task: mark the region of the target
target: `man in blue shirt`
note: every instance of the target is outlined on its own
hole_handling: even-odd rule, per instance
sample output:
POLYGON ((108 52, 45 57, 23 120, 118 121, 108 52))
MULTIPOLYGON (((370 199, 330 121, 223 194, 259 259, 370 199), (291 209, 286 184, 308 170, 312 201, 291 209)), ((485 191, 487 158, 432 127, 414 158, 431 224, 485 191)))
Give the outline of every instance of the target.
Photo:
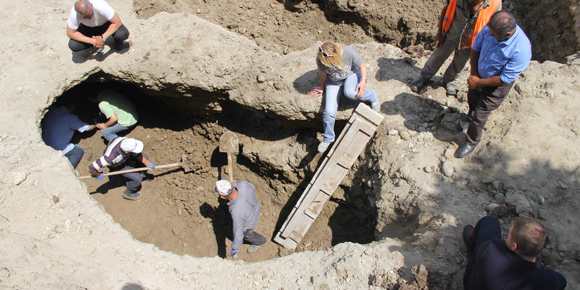
POLYGON ((56 150, 61 150, 75 168, 76 168, 85 152, 80 146, 70 143, 75 131, 82 132, 94 130, 96 125, 90 125, 80 120, 74 113, 75 106, 73 103, 69 103, 65 106, 53 107, 44 117, 42 123, 42 137, 46 145, 50 146, 56 150))
POLYGON ((469 120, 463 120, 459 122, 457 130, 462 131, 467 128, 467 135, 465 144, 456 151, 456 157, 463 158, 472 153, 477 145, 481 140, 483 129, 491 112, 499 107, 509 92, 520 73, 528 67, 532 55, 530 42, 521 28, 517 25, 514 16, 510 13, 503 10, 494 14, 487 25, 478 35, 474 42, 471 53, 471 74, 467 81, 468 85, 469 120))

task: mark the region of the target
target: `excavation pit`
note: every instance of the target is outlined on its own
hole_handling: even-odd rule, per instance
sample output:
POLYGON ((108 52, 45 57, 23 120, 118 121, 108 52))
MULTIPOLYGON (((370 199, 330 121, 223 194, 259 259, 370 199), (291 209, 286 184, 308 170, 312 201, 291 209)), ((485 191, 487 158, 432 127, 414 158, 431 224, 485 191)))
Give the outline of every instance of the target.
MULTIPOLYGON (((322 155, 316 151, 318 142, 316 129, 287 129, 274 120, 257 111, 229 102, 217 92, 213 98, 210 93, 202 93, 199 99, 193 91, 191 97, 161 95, 160 92, 145 92, 136 85, 114 82, 105 82, 107 75, 95 75, 85 82, 67 91, 55 101, 55 105, 70 102, 77 103, 76 114, 87 123, 107 121, 99 113, 97 105, 89 102, 83 97, 91 91, 109 89, 119 92, 136 104, 139 116, 138 125, 125 135, 144 142, 144 151, 157 166, 179 162, 184 153, 192 172, 186 172, 180 167, 154 172, 154 180, 143 181, 142 198, 137 201, 124 200, 121 195, 125 188, 125 179, 117 175, 100 181, 85 178, 88 191, 118 223, 140 241, 153 244, 164 250, 199 257, 226 257, 231 245, 232 225, 226 202, 218 197, 214 190, 216 180, 229 178, 226 154, 219 151, 219 140, 225 129, 237 133, 241 150, 233 159, 233 174, 235 181, 247 180, 256 186, 256 195, 261 205, 260 222, 255 230, 265 236, 269 242, 257 252, 248 255, 245 250, 250 245, 244 245, 239 258, 248 261, 261 261, 286 255, 295 252, 283 248, 272 241, 313 175, 322 155)), ((360 199, 361 190, 340 186, 295 251, 322 250, 343 242, 368 243, 374 240, 376 212, 368 199, 360 199)), ((80 175, 87 175, 86 167, 102 155, 105 145, 99 130, 76 135, 72 140, 87 151, 77 168, 80 175)))

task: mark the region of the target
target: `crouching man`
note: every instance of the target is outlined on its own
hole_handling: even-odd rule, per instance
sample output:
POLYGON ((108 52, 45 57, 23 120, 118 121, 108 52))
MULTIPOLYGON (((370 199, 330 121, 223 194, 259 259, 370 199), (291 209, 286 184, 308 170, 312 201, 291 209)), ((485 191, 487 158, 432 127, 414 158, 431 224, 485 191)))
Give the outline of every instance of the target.
POLYGON ((129 35, 129 31, 123 24, 121 19, 112 7, 104 0, 77 0, 71 10, 67 24, 67 35, 70 39, 69 44, 69 48, 74 52, 93 47, 97 48, 97 52, 101 52, 104 48, 105 42, 108 38, 112 37, 115 44, 114 46, 117 51, 123 50, 125 44, 124 40, 128 39, 129 35))
POLYGON ((478 221, 475 227, 468 225, 463 229, 463 239, 468 251, 472 253, 467 263, 463 281, 465 290, 560 290, 565 289, 567 283, 565 278, 559 273, 544 266, 538 261, 537 257, 544 247, 547 235, 546 231, 542 224, 530 217, 518 217, 514 219, 506 241, 501 239, 501 229, 499 221, 491 216, 487 216, 478 221))
MULTIPOLYGON (((104 174, 99 171, 105 167, 110 167, 113 169, 128 170, 136 167, 136 161, 137 161, 150 168, 150 170, 155 170, 155 165, 151 162, 149 160, 146 154, 142 152, 144 147, 143 143, 141 141, 131 138, 123 137, 119 137, 112 140, 105 149, 103 156, 92 163, 88 168, 89 173, 98 180, 104 179, 104 174)), ((142 176, 140 172, 129 172, 121 175, 129 180, 126 183, 126 189, 123 193, 123 198, 130 200, 138 200, 142 195, 138 192, 141 188, 142 176)))
POLYGON ((248 253, 254 252, 266 242, 266 238, 252 230, 258 225, 260 211, 260 207, 255 195, 255 186, 247 181, 242 181, 237 184, 224 180, 217 181, 215 190, 220 196, 220 198, 228 200, 229 211, 232 217, 233 225, 233 239, 231 253, 233 259, 236 259, 244 239, 251 244, 248 253))

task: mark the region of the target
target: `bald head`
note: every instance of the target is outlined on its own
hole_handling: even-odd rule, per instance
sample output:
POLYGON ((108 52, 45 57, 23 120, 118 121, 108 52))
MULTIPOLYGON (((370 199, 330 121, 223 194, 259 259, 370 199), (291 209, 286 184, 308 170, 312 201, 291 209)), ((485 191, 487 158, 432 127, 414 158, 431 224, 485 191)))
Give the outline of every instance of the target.
POLYGON ((89 14, 91 6, 91 3, 87 0, 77 0, 75 3, 74 8, 77 13, 84 16, 89 14))
POLYGON ((497 36, 498 40, 504 40, 510 37, 515 32, 516 26, 516 21, 514 16, 510 12, 504 11, 499 11, 494 14, 490 19, 488 24, 490 29, 494 31, 497 36))

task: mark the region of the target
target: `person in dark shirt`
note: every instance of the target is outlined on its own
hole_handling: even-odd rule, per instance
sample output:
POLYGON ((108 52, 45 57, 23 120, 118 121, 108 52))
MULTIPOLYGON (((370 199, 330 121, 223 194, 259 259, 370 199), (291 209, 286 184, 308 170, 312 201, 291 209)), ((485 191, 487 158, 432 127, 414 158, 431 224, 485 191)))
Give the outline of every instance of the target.
POLYGON ((544 246, 547 234, 542 224, 530 217, 518 217, 513 220, 507 241, 501 240, 501 229, 499 221, 491 216, 486 216, 478 221, 475 227, 468 225, 463 229, 463 239, 468 251, 471 255, 466 267, 463 282, 465 290, 561 290, 566 288, 566 279, 559 273, 542 265, 537 259, 544 246))

